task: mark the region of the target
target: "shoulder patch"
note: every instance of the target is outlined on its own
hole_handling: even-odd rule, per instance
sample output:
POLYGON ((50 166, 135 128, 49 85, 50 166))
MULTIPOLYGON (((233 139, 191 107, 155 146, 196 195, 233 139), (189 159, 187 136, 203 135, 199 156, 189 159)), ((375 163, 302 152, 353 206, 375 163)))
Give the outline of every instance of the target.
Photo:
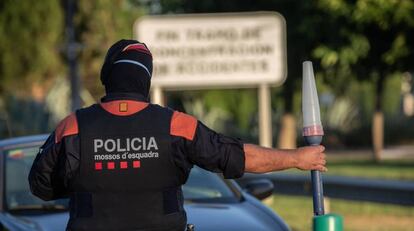
POLYGON ((78 125, 75 113, 72 113, 60 122, 56 129, 55 134, 55 142, 58 143, 66 136, 78 134, 78 125))
POLYGON ((176 136, 184 137, 188 140, 193 140, 193 139, 195 135, 197 124, 197 119, 194 117, 187 114, 176 111, 175 110, 172 116, 170 128, 170 134, 176 136))

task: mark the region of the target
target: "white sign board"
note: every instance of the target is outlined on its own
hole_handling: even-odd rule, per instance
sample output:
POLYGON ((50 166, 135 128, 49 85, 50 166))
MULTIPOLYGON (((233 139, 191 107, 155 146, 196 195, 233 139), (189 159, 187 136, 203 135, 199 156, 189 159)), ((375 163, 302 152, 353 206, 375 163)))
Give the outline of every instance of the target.
POLYGON ((134 24, 134 36, 141 42, 146 43, 153 55, 154 69, 152 85, 167 88, 214 87, 241 87, 256 86, 260 84, 268 84, 279 85, 283 83, 287 75, 286 52, 286 30, 284 17, 275 12, 259 12, 255 13, 243 13, 157 16, 143 17, 134 24))

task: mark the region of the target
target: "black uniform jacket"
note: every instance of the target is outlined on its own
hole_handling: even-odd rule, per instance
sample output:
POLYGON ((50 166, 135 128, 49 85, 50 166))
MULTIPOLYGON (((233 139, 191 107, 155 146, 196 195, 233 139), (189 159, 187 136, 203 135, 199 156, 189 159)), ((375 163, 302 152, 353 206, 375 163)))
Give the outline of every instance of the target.
MULTIPOLYGON (((240 140, 222 135, 210 129, 192 116, 174 110, 171 121, 170 134, 172 141, 171 150, 175 164, 180 169, 184 175, 188 175, 193 165, 197 165, 206 170, 223 173, 225 178, 237 178, 242 176, 244 172, 245 160, 243 148, 243 144, 240 140)), ((41 148, 33 164, 29 177, 29 181, 32 193, 40 198, 44 200, 50 200, 68 197, 68 193, 71 182, 79 172, 80 140, 78 125, 75 113, 71 114, 62 121, 60 123, 41 148)), ((147 102, 129 97, 128 98, 105 96, 100 104, 102 108, 116 116, 128 115, 134 113, 138 113, 148 105, 147 102), (119 102, 121 100, 129 104, 125 110, 121 110, 119 102)))

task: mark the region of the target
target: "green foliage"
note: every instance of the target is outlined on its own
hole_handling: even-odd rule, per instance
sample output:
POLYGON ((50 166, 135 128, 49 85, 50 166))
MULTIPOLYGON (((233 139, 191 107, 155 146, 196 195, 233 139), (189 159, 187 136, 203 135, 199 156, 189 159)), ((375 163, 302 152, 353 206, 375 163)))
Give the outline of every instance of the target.
MULTIPOLYGON (((41 97, 45 96, 54 78, 67 73, 62 63, 63 52, 66 48, 64 11, 66 6, 66 1, 44 0, 40 1, 28 0, 1 0, 0 5, 0 63, 0 92, 2 103, 0 107, 0 135, 22 135, 49 131, 49 125, 51 121, 49 115, 50 110, 44 104, 32 100, 30 89, 35 84, 41 87, 40 97, 35 100, 42 101, 41 97)), ((76 1, 75 24, 75 31, 76 39, 80 46, 79 54, 80 74, 83 79, 83 83, 97 98, 102 95, 103 89, 99 80, 100 70, 107 48, 120 38, 132 38, 132 24, 142 14, 142 10, 135 5, 132 0, 101 0, 99 1, 76 1)))
POLYGON ((175 92, 171 94, 168 94, 168 105, 174 105, 174 108, 178 110, 185 110, 186 112, 195 116, 201 120, 208 126, 217 131, 230 135, 253 141, 257 138, 257 111, 257 89, 249 89, 235 90, 227 89, 225 90, 189 91, 181 92, 175 92), (183 101, 183 108, 181 105, 177 105, 177 101, 183 101))
POLYGON ((318 45, 313 51, 314 57, 320 60, 321 69, 320 73, 326 83, 331 86, 331 91, 338 97, 350 98, 352 103, 357 105, 358 119, 355 124, 360 123, 356 128, 342 135, 343 140, 347 143, 368 145, 370 141, 371 121, 370 117, 374 110, 384 110, 386 118, 385 142, 398 142, 407 129, 400 125, 410 122, 401 116, 400 103, 401 96, 400 92, 401 78, 403 71, 413 71, 412 61, 414 57, 413 44, 408 42, 414 40, 414 0, 358 0, 354 1, 336 0, 319 0, 317 7, 326 15, 330 22, 338 27, 325 35, 331 38, 318 45), (394 127, 402 128, 399 132, 394 127))
POLYGON ((384 107, 383 107, 385 115, 389 117, 396 117, 401 116, 399 112, 401 107, 402 101, 400 91, 401 93, 402 77, 402 73, 397 73, 393 75, 392 75, 386 80, 385 84, 387 87, 384 91, 383 100, 382 98, 383 102, 384 107))
POLYGON ((256 90, 249 90, 227 90, 221 91, 217 90, 209 91, 205 92, 203 98, 206 105, 211 108, 216 107, 229 111, 234 117, 233 119, 237 121, 237 123, 244 132, 248 131, 252 121, 252 119, 255 115, 258 109, 257 104, 257 94, 256 90))
POLYGON ((326 36, 330 36, 336 38, 318 46, 314 51, 314 56, 321 60, 322 67, 328 69, 327 76, 331 75, 330 70, 334 69, 336 76, 348 75, 348 79, 355 77, 362 79, 371 79, 376 76, 379 76, 379 81, 399 71, 404 71, 412 69, 411 62, 414 56, 412 48, 412 44, 406 42, 413 40, 414 20, 414 2, 408 0, 404 1, 392 0, 359 0, 355 1, 333 0, 319 0, 318 6, 336 25, 340 25, 339 29, 330 31, 326 36))
POLYGON ((93 96, 98 96, 102 95, 103 89, 99 79, 101 67, 107 50, 112 44, 121 39, 133 39, 132 27, 136 19, 143 14, 143 10, 135 5, 132 1, 124 0, 102 0, 98 1, 78 1, 78 11, 76 17, 76 31, 78 42, 82 43, 82 48, 79 61, 81 64, 81 75, 83 78, 83 82, 87 88, 91 91, 93 96))
MULTIPOLYGON (((52 0, 35 1, 31 0, 23 1, 5 0, 0 3, 0 47, 0 82, 3 89, 16 90, 16 84, 21 85, 22 81, 41 81, 48 77, 55 77, 63 71, 60 51, 65 49, 64 30, 64 2, 52 0)), ((102 88, 98 79, 104 56, 108 47, 121 38, 132 38, 132 26, 135 20, 143 14, 142 10, 134 5, 132 1, 124 0, 101 0, 99 1, 77 1, 77 10, 75 18, 77 40, 81 45, 81 51, 79 59, 81 66, 81 75, 87 88, 91 89, 94 95, 100 95, 102 88)))
POLYGON ((23 83, 42 80, 53 75, 61 70, 61 62, 59 52, 63 45, 61 42, 62 38, 63 24, 62 11, 59 1, 51 0, 41 0, 43 1, 27 0, 23 1, 19 0, 2 0, 0 4, 0 75, 1 91, 11 91, 22 90, 23 83))

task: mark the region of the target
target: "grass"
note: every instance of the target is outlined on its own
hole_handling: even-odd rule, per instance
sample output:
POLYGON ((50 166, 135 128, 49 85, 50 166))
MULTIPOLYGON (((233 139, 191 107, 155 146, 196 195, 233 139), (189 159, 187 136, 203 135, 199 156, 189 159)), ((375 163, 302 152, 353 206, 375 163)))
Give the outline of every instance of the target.
MULTIPOLYGON (((384 179, 409 180, 414 180, 414 160, 385 160, 378 163, 371 160, 366 159, 344 160, 332 159, 328 159, 328 172, 323 174, 330 175, 350 176, 355 177, 377 178, 384 179)), ((286 172, 299 174, 306 173, 298 170, 290 170, 286 172)))
POLYGON ((388 179, 410 180, 414 180, 414 160, 385 160, 379 163, 377 163, 371 160, 350 160, 336 161, 332 160, 334 161, 328 162, 328 166, 329 170, 327 174, 334 175, 342 175, 349 176, 366 177, 388 179))
MULTIPOLYGON (((414 231, 414 207, 410 207, 366 202, 360 202, 335 199, 329 199, 330 213, 340 214, 344 220, 344 230, 351 231, 414 231)), ((280 195, 274 195, 267 204, 272 208, 286 221, 293 231, 307 231, 312 230, 312 201, 311 197, 292 196, 280 195)))

